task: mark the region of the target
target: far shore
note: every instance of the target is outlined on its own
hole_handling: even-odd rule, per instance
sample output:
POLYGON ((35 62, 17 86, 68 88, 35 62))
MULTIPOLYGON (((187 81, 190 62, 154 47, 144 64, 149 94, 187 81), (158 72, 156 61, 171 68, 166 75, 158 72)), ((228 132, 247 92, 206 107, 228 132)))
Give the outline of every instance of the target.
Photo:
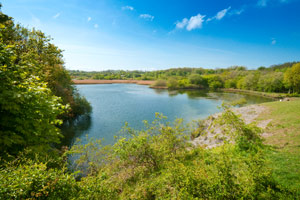
POLYGON ((132 84, 147 85, 151 85, 155 82, 151 80, 71 80, 75 83, 73 84, 117 84, 115 83, 124 84, 132 84))

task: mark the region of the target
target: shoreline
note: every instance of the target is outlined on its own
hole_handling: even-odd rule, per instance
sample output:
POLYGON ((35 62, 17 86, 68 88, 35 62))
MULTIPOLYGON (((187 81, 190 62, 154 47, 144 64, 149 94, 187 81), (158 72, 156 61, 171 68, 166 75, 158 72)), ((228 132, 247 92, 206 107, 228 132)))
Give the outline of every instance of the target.
MULTIPOLYGON (((155 80, 94 80, 88 79, 80 80, 74 79, 72 80, 74 84, 129 84, 148 85, 150 88, 155 89, 168 89, 168 87, 166 86, 154 86, 155 80)), ((248 90, 237 89, 229 88, 223 88, 218 90, 224 92, 239 93, 243 93, 252 95, 265 97, 274 99, 278 100, 279 99, 283 99, 288 96, 287 94, 283 93, 271 93, 263 92, 248 90)), ((192 90, 197 90, 200 88, 187 88, 185 89, 192 90)))
POLYGON ((269 98, 278 99, 282 99, 288 96, 286 95, 288 94, 282 93, 272 93, 262 92, 249 90, 235 89, 231 88, 225 89, 227 88, 223 88, 221 89, 220 90, 220 91, 225 92, 240 93, 244 93, 253 95, 257 96, 261 96, 269 98))

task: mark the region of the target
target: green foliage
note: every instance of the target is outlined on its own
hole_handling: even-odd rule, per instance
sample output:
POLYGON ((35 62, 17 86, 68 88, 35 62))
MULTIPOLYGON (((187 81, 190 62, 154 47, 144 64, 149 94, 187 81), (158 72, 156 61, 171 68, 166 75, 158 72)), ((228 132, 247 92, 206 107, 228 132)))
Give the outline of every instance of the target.
POLYGON ((197 85, 204 88, 205 87, 207 86, 207 83, 205 79, 200 75, 196 74, 193 74, 189 76, 189 82, 192 84, 197 85))
POLYGON ((258 82, 258 89, 259 91, 268 92, 279 92, 284 90, 283 77, 283 73, 281 72, 272 72, 264 75, 261 75, 258 82))
POLYGON ((62 50, 50 43, 50 38, 40 31, 34 29, 30 30, 19 25, 15 25, 12 19, 0 11, 0 98, 0 156, 15 155, 20 151, 27 149, 35 149, 36 152, 46 152, 52 144, 59 143, 62 136, 57 126, 61 124, 63 119, 74 117, 91 112, 91 107, 84 97, 81 97, 72 85, 72 81, 70 76, 63 66, 62 50))
POLYGON ((216 90, 216 89, 224 87, 223 86, 223 82, 220 76, 214 75, 210 75, 212 76, 206 76, 209 88, 212 90, 216 90))
POLYGON ((177 89, 179 86, 178 80, 176 78, 172 77, 168 79, 167 86, 169 89, 177 89))
MULTIPOLYGON (((17 66, 22 66, 25 71, 29 74, 39 77, 42 82, 47 83, 47 86, 55 96, 61 97, 63 105, 69 104, 70 106, 69 112, 67 112, 60 118, 69 118, 78 116, 83 113, 75 113, 75 107, 81 102, 76 102, 85 97, 75 98, 79 95, 72 85, 73 84, 70 76, 68 72, 64 67, 63 55, 61 50, 50 42, 51 41, 50 37, 45 36, 43 32, 34 29, 30 30, 19 25, 20 24, 15 25, 12 19, 0 12, 0 16, 1 20, 0 25, 1 26, 0 33, 0 41, 4 48, 9 46, 14 48, 10 49, 14 57, 13 64, 17 66)), ((90 109, 84 109, 87 111, 90 109)))
POLYGON ((293 92, 300 92, 300 63, 296 63, 298 64, 295 64, 285 72, 284 77, 284 81, 287 87, 288 88, 293 90, 293 92))
POLYGON ((205 120, 198 120, 196 123, 196 125, 197 129, 196 127, 193 131, 192 129, 191 136, 191 138, 192 140, 198 137, 202 134, 203 134, 206 127, 205 124, 205 120))
POLYGON ((152 86, 155 87, 164 87, 162 88, 167 87, 167 81, 163 80, 156 80, 152 86))
POLYGON ((47 163, 37 163, 31 160, 25 160, 15 163, 8 163, 5 167, 0 169, 0 199, 51 199, 55 200, 60 199, 76 199, 79 191, 79 188, 76 182, 73 174, 66 173, 64 168, 62 169, 47 169, 47 163))
POLYGON ((47 88, 46 83, 41 81, 39 77, 32 75, 26 66, 22 65, 15 65, 14 47, 8 46, 0 45, 0 58, 1 56, 0 75, 1 82, 0 89, 0 150, 2 157, 5 153, 14 154, 25 148, 37 148, 42 149, 46 147, 51 143, 58 143, 61 136, 59 130, 55 125, 62 123, 57 117, 60 114, 67 108, 61 104, 60 98, 53 96, 51 90, 47 88))
POLYGON ((124 132, 128 133, 127 137, 120 137, 113 146, 102 146, 100 142, 94 142, 84 145, 75 145, 70 151, 79 157, 78 167, 88 167, 88 174, 79 183, 81 189, 79 198, 84 199, 278 199, 282 198, 291 199, 294 194, 280 187, 272 176, 272 171, 267 167, 263 145, 257 127, 251 125, 247 125, 229 109, 225 107, 225 113, 215 122, 222 125, 224 133, 234 139, 235 143, 225 142, 222 146, 211 149, 205 149, 201 147, 193 147, 187 141, 187 130, 180 119, 172 125, 161 123, 162 115, 151 124, 146 121, 146 130, 136 131, 130 128, 125 128, 124 132))

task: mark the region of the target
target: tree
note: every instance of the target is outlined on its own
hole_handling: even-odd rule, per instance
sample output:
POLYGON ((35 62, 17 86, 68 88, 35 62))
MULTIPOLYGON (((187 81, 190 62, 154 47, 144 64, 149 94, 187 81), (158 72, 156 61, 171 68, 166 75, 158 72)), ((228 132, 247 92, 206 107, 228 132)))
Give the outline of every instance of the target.
POLYGON ((15 47, 1 44, 0 47, 0 78, 1 82, 0 87, 0 147, 1 156, 4 157, 6 153, 14 155, 25 148, 36 148, 45 150, 49 145, 51 143, 59 143, 61 135, 59 129, 55 126, 63 122, 57 119, 58 115, 62 114, 66 107, 62 105, 61 98, 54 96, 45 82, 41 81, 39 77, 31 74, 28 66, 20 64, 16 65, 15 47))
POLYGON ((271 72, 260 76, 257 86, 258 90, 265 92, 283 92, 284 90, 283 77, 283 73, 281 72, 271 72))
POLYGON ((188 77, 190 78, 188 78, 190 83, 196 85, 201 86, 199 87, 203 87, 207 86, 207 82, 206 81, 201 75, 197 74, 193 74, 188 77))
MULTIPOLYGON (((47 83, 47 87, 51 90, 54 95, 61 97, 63 104, 69 104, 71 109, 60 118, 64 119, 71 118, 78 116, 80 114, 75 112, 75 108, 79 102, 76 102, 78 94, 73 85, 72 80, 68 72, 64 67, 64 63, 63 59, 62 50, 50 42, 51 38, 46 36, 43 32, 34 29, 30 30, 21 26, 18 24, 15 25, 12 19, 6 15, 0 12, 0 25, 1 27, 0 32, 1 42, 5 45, 11 45, 15 46, 14 51, 14 64, 23 66, 31 74, 39 77, 43 82, 47 83)), ((90 110, 89 108, 84 110, 90 110)))
POLYGON ((284 77, 284 81, 285 85, 288 89, 292 89, 293 93, 300 92, 300 63, 296 63, 298 64, 295 64, 285 72, 284 77))
POLYGON ((224 85, 222 80, 220 76, 216 75, 212 75, 214 76, 208 76, 207 78, 209 87, 211 90, 215 90, 219 88, 222 88, 223 86, 224 85))

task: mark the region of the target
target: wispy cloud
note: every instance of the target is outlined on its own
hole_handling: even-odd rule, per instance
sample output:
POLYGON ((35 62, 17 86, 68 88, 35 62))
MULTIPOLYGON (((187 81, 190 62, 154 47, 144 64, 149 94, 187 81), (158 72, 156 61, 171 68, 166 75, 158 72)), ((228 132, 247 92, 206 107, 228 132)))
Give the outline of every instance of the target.
POLYGON ((94 28, 98 28, 100 26, 98 24, 94 24, 94 28))
POLYGON ((277 43, 276 39, 274 38, 271 39, 271 44, 274 45, 277 43))
POLYGON ((202 28, 203 23, 204 21, 205 15, 197 14, 199 15, 193 16, 189 19, 185 18, 180 21, 176 23, 175 22, 176 26, 177 29, 181 29, 186 28, 186 30, 190 31, 195 29, 199 29, 202 28))
POLYGON ((232 10, 227 14, 231 15, 238 15, 242 14, 245 10, 243 7, 242 9, 232 10))
POLYGON ((183 20, 176 23, 176 28, 181 29, 182 29, 188 24, 189 20, 186 18, 183 19, 183 20))
POLYGON ((149 14, 142 14, 138 17, 148 20, 153 21, 154 18, 155 17, 149 14))
POLYGON ((90 18, 89 16, 87 19, 88 22, 92 20, 91 16, 90 18))
POLYGON ((57 19, 61 14, 62 13, 58 13, 52 17, 54 18, 52 19, 57 19))
POLYGON ((262 7, 266 7, 269 3, 269 2, 273 1, 271 2, 284 3, 288 3, 291 1, 289 0, 258 0, 257 2, 257 6, 262 7))
POLYGON ((124 6, 123 5, 122 10, 128 10, 133 11, 134 9, 134 7, 130 6, 126 5, 128 6, 124 6))
POLYGON ((229 6, 229 7, 220 11, 213 17, 207 19, 206 21, 211 21, 215 19, 218 20, 220 20, 225 17, 228 12, 231 8, 231 6, 229 6))
POLYGON ((257 5, 261 7, 263 7, 267 6, 268 0, 258 0, 257 5))

